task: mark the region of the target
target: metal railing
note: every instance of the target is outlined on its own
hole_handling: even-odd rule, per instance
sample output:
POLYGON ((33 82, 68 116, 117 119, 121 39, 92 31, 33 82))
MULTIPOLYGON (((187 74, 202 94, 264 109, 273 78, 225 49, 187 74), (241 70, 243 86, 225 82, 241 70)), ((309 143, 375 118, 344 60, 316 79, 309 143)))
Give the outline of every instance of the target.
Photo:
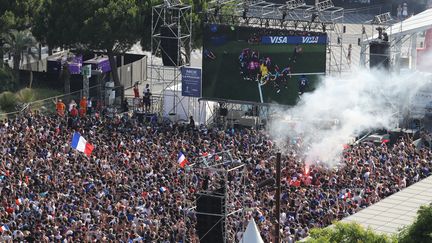
POLYGON ((143 99, 144 98, 140 97, 137 98, 131 95, 125 95, 125 99, 126 99, 130 108, 132 108, 132 111, 136 112, 140 112, 155 113, 159 115, 161 115, 163 111, 163 96, 159 95, 152 95, 151 97, 150 108, 147 112, 143 103, 143 99))
MULTIPOLYGON (((5 113, 0 113, 0 117, 13 117, 18 116, 25 113, 29 111, 36 111, 48 114, 51 113, 56 113, 56 105, 57 101, 61 99, 65 104, 68 110, 68 105, 73 99, 78 105, 80 100, 83 96, 83 90, 79 90, 67 94, 63 94, 46 98, 44 99, 34 101, 27 103, 19 103, 16 111, 5 113)), ((104 91, 100 85, 96 85, 89 88, 91 94, 95 94, 91 97, 93 97, 93 106, 96 107, 96 104, 101 103, 103 107, 106 105, 104 97, 105 97, 104 91)))

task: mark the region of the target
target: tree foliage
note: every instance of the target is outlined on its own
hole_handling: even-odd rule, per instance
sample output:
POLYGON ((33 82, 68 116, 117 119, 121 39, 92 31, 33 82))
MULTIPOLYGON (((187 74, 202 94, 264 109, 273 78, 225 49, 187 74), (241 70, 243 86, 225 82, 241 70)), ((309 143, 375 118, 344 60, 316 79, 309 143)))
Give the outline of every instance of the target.
POLYGON ((52 0, 46 0, 38 13, 33 31, 38 40, 46 43, 51 46, 56 46, 86 50, 99 50, 106 51, 109 57, 114 80, 119 86, 119 80, 114 55, 127 51, 139 40, 138 25, 139 7, 136 0, 64 0, 60 1, 52 0))
POLYGON ((10 67, 6 66, 2 68, 0 68, 0 92, 9 91, 11 91, 15 89, 16 87, 16 80, 10 67))
POLYGON ((32 26, 32 22, 34 17, 36 13, 35 9, 39 8, 44 0, 0 0, 0 34, 8 32, 8 30, 13 29, 19 30, 19 31, 28 29, 32 26))
POLYGON ((375 243, 386 243, 397 242, 395 238, 388 237, 388 236, 376 233, 370 229, 365 229, 360 225, 355 223, 351 223, 347 224, 338 222, 339 223, 334 224, 334 227, 312 229, 310 233, 310 237, 305 242, 312 243, 375 243))
POLYGON ((9 91, 6 91, 0 94, 0 106, 1 110, 7 112, 11 112, 15 111, 15 108, 17 104, 17 99, 14 93, 13 93, 9 91))
POLYGON ((56 0, 44 0, 42 5, 37 9, 32 31, 37 40, 52 47, 58 47, 71 48, 79 45, 81 38, 81 29, 82 31, 84 21, 92 14, 93 9, 91 5, 94 1, 82 0, 64 0, 60 1, 56 0))
POLYGON ((15 72, 16 81, 20 81, 19 70, 20 62, 24 56, 24 52, 29 49, 36 46, 36 41, 32 35, 30 31, 26 30, 20 31, 12 29, 8 33, 3 35, 4 44, 3 49, 9 52, 13 55, 13 68, 15 72))
POLYGON ((30 88, 26 88, 19 90, 16 94, 17 101, 18 101, 22 103, 29 103, 35 101, 36 95, 34 90, 30 88))
POLYGON ((426 206, 421 206, 417 213, 417 217, 414 223, 403 229, 399 235, 399 242, 404 243, 421 243, 432 242, 432 205, 426 206))

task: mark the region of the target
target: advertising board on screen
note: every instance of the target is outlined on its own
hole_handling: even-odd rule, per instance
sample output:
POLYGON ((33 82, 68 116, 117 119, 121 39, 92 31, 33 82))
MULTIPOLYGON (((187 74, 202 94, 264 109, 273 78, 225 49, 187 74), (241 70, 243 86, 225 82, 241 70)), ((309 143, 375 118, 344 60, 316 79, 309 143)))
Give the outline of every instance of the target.
POLYGON ((295 105, 303 93, 312 91, 318 83, 320 76, 325 75, 326 65, 326 55, 327 35, 324 33, 257 28, 209 24, 204 26, 202 97, 209 99, 239 101, 257 103, 275 103, 287 105, 295 105))

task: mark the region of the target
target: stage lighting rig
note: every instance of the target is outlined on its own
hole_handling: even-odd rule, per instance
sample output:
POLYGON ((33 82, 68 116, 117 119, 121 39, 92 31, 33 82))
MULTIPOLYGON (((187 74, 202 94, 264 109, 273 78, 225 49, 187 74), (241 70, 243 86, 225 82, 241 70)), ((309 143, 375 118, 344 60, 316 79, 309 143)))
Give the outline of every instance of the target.
POLYGON ((290 10, 300 7, 301 6, 307 5, 306 4, 304 0, 288 0, 290 1, 286 1, 286 5, 287 9, 291 9, 290 10))
POLYGON ((316 2, 315 6, 316 10, 321 11, 323 11, 334 7, 334 5, 332 1, 330 0, 326 0, 322 2, 316 2))
POLYGON ((375 16, 373 20, 372 19, 372 24, 382 24, 390 21, 393 20, 391 16, 390 12, 385 12, 387 13, 380 14, 375 16))

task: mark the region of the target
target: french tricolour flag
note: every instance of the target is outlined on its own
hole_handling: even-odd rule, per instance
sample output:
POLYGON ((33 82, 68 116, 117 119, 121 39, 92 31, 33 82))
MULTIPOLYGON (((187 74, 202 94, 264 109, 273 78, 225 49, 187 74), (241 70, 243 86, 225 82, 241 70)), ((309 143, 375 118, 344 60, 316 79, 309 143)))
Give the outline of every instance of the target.
POLYGON ((88 156, 91 154, 94 148, 94 146, 86 141, 78 132, 75 132, 72 139, 72 148, 84 153, 88 156))
POLYGON ((180 167, 182 168, 186 167, 185 166, 188 162, 184 154, 180 151, 178 155, 178 159, 177 161, 180 167))
POLYGON ((162 194, 164 192, 167 191, 167 188, 162 186, 163 187, 159 187, 161 188, 159 189, 162 194))
POLYGON ((2 232, 9 231, 9 227, 6 225, 4 225, 0 227, 0 232, 2 232))
POLYGON ((21 198, 19 198, 15 200, 16 204, 17 206, 18 204, 18 206, 23 204, 24 202, 25 201, 21 198))

